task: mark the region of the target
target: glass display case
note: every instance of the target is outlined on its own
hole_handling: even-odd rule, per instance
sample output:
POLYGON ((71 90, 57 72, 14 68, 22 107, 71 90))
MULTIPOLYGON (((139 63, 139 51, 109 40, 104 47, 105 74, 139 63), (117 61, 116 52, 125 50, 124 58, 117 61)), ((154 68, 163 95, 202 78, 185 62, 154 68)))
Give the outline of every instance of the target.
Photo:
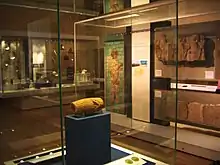
POLYGON ((74 113, 70 105, 75 101, 86 98, 104 100, 104 110, 111 113, 111 143, 131 150, 146 156, 151 160, 158 160, 156 164, 180 164, 184 162, 188 164, 210 164, 212 160, 218 160, 220 156, 220 104, 219 100, 220 82, 220 35, 218 29, 220 25, 220 1, 192 0, 132 0, 126 1, 118 0, 70 1, 49 1, 45 4, 35 0, 23 1, 3 0, 0 4, 0 18, 2 23, 0 27, 0 103, 0 152, 0 164, 17 164, 27 162, 58 161, 64 164, 66 151, 64 134, 65 130, 64 117, 74 113))
MULTIPOLYGON (((61 151, 61 128, 63 128, 63 123, 61 122, 60 109, 63 105, 63 113, 67 114, 71 114, 71 112, 69 104, 76 99, 74 79, 74 61, 73 26, 69 26, 76 20, 84 19, 88 16, 71 12, 69 13, 65 10, 60 13, 61 23, 58 27, 65 26, 61 30, 61 35, 58 37, 57 10, 57 6, 53 6, 55 8, 48 8, 37 6, 37 2, 31 1, 27 4, 20 3, 25 1, 8 1, 4 3, 0 1, 0 18, 2 22, 0 26, 0 99, 1 104, 0 127, 0 150, 5 152, 0 154, 0 164, 7 162, 14 164, 18 164, 24 161, 29 161, 29 158, 37 158, 42 156, 42 152, 47 156, 52 154, 52 156, 61 151)), ((90 68, 85 67, 86 63, 82 64, 80 72, 81 83, 77 84, 78 88, 82 91, 76 94, 86 96, 95 89, 99 88, 99 84, 94 84, 91 80, 96 73, 90 68)), ((85 38, 81 37, 79 42, 82 43, 82 48, 88 45, 94 46, 97 42, 96 38, 85 38)), ((81 48, 80 54, 84 55, 88 54, 93 56, 81 48)))
POLYGON ((25 55, 23 47, 25 46, 23 40, 18 38, 2 38, 1 41, 1 68, 2 74, 1 80, 2 78, 2 83, 1 87, 2 91, 7 90, 5 91, 9 90, 20 89, 28 85, 26 84, 25 59, 25 55))
MULTIPOLYGON (((93 58, 98 66, 99 76, 97 82, 101 87, 91 96, 103 98, 105 103, 105 110, 111 112, 111 130, 113 134, 112 141, 121 142, 122 137, 132 137, 143 141, 153 149, 145 148, 137 148, 138 151, 142 150, 143 153, 166 162, 170 164, 174 163, 176 144, 176 133, 177 126, 174 119, 174 125, 171 126, 170 121, 161 115, 164 105, 156 100, 156 98, 167 97, 162 94, 174 96, 170 100, 173 104, 174 115, 177 108, 177 90, 170 87, 171 79, 174 86, 178 79, 176 78, 178 65, 174 65, 173 67, 170 71, 174 77, 164 75, 158 71, 156 64, 156 56, 154 50, 154 46, 156 42, 157 29, 163 29, 170 28, 172 36, 173 44, 169 49, 173 52, 173 60, 174 64, 177 59, 176 51, 177 47, 176 40, 177 32, 177 26, 173 23, 177 21, 176 1, 162 1, 143 5, 93 18, 74 23, 74 54, 76 73, 78 68, 80 55, 76 52, 80 49, 77 43, 77 37, 85 35, 89 37, 97 37, 99 41, 98 50, 93 58), (163 147, 167 147, 171 154, 162 153, 163 147), (161 154, 152 154, 151 150, 158 150, 161 154)), ((86 46, 89 52, 94 49, 86 46)), ((88 55, 86 60, 91 61, 88 55)), ((164 44, 161 41, 161 46, 164 44)), ((76 91, 78 92, 77 86, 76 91)))
MULTIPOLYGON (((159 154, 161 158, 166 156, 166 161, 172 164, 177 151, 183 151, 198 156, 214 160, 218 159, 219 155, 218 147, 211 145, 217 142, 219 133, 218 90, 219 79, 218 74, 218 44, 219 36, 218 32, 219 22, 219 2, 215 1, 210 2, 194 0, 192 1, 183 0, 178 2, 174 1, 158 1, 109 14, 77 22, 74 24, 75 44, 75 57, 76 61, 75 66, 77 68, 78 49, 76 37, 81 35, 96 36, 99 38, 99 54, 97 53, 97 62, 100 66, 100 82, 102 89, 96 92, 96 96, 103 98, 105 101, 105 109, 111 112, 112 131, 116 135, 111 139, 120 139, 120 136, 131 137, 150 143, 156 144, 152 148, 166 147, 174 151, 168 157, 165 153, 159 154), (197 141, 186 138, 192 136, 198 137, 197 141), (197 6, 195 9, 191 6, 197 6)), ((150 152, 148 147, 142 150, 150 152)), ((140 4, 133 2, 132 5, 140 4)))

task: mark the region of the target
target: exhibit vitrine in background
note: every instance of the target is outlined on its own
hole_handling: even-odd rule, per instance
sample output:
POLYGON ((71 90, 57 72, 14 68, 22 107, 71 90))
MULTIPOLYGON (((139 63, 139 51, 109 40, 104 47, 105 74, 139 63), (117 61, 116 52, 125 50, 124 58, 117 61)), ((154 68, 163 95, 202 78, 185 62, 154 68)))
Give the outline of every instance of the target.
POLYGON ((17 88, 19 89, 23 85, 25 86, 25 60, 25 54, 23 50, 24 44, 23 40, 20 38, 4 38, 4 36, 1 40, 1 63, 2 67, 1 72, 2 77, 1 75, 2 83, 1 88, 4 92, 4 90, 12 90, 17 88))
MULTIPOLYGON (((74 23, 75 45, 74 54, 76 73, 79 64, 77 39, 78 36, 85 35, 89 37, 97 37, 99 41, 98 50, 93 58, 99 66, 99 76, 95 80, 100 86, 92 96, 104 98, 105 104, 105 110, 111 112, 111 119, 112 143, 123 137, 131 137, 140 139, 146 142, 153 149, 158 150, 158 153, 153 156, 168 163, 174 163, 176 144, 176 139, 175 124, 171 128, 169 121, 161 118, 156 119, 156 115, 158 111, 157 103, 154 104, 154 96, 157 89, 172 93, 173 97, 171 101, 175 104, 176 100, 176 90, 171 90, 169 84, 171 77, 162 77, 160 82, 155 76, 156 69, 154 63, 155 56, 152 50, 155 40, 154 34, 157 28, 166 28, 171 26, 171 22, 167 25, 163 22, 167 19, 176 22, 176 1, 158 1, 129 9, 112 13, 111 12, 103 16, 92 18, 74 23), (168 147, 169 154, 163 152, 162 146, 168 147)), ((175 43, 177 34, 177 26, 173 25, 172 31, 174 44, 172 48, 174 62, 176 59, 176 49, 177 47, 175 43)), ((138 148, 148 155, 151 152, 149 148, 138 148)), ((177 65, 172 68, 171 72, 175 75, 177 70, 177 65)), ((174 83, 177 82, 177 79, 173 79, 174 83)), ((85 48, 92 51, 92 48, 85 48)), ((77 86, 75 91, 78 92, 77 86)))

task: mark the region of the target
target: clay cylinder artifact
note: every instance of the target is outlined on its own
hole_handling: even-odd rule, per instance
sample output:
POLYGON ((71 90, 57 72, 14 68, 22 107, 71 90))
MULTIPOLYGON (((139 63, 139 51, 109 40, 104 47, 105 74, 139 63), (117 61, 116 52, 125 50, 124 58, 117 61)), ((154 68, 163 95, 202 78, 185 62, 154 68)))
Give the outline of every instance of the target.
POLYGON ((91 114, 95 112, 100 111, 103 107, 104 109, 104 101, 100 98, 87 98, 79 100, 78 100, 71 103, 71 109, 73 110, 74 114, 83 114, 83 113, 87 114, 91 114))

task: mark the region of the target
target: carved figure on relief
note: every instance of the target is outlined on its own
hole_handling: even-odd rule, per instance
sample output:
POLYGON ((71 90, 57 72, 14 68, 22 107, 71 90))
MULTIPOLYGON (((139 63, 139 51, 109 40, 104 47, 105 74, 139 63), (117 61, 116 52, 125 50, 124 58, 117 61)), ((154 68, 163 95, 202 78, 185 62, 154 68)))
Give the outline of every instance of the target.
POLYGON ((179 38, 179 42, 178 57, 178 61, 185 61, 187 57, 187 53, 190 47, 190 46, 187 41, 189 39, 186 37, 181 37, 183 38, 179 38))
POLYGON ((156 39, 156 50, 155 48, 157 58, 160 60, 166 60, 164 61, 168 60, 168 46, 166 36, 167 35, 161 34, 158 39, 157 41, 156 39))
POLYGON ((155 51, 157 58, 161 61, 175 60, 174 59, 174 51, 173 46, 172 44, 168 42, 167 37, 166 35, 163 34, 159 35, 159 36, 155 43, 155 49, 156 53, 155 51))
POLYGON ((120 84, 120 71, 121 71, 123 67, 123 63, 122 65, 118 60, 118 51, 116 49, 112 49, 111 52, 111 56, 109 56, 107 60, 108 60, 108 65, 109 65, 108 67, 110 71, 111 81, 111 93, 112 103, 115 104, 113 103, 117 103, 119 102, 118 95, 120 84))
POLYGON ((204 51, 205 47, 205 37, 202 35, 200 35, 200 40, 198 44, 199 44, 199 50, 200 48, 199 52, 200 56, 199 60, 205 60, 205 49, 204 51))
POLYGON ((199 35, 193 35, 189 37, 188 37, 187 41, 190 47, 187 53, 187 57, 186 60, 189 61, 203 60, 205 59, 204 54, 204 47, 205 41, 203 36, 200 37, 199 35))
POLYGON ((115 12, 120 10, 120 6, 119 5, 118 0, 110 0, 110 12, 115 12))

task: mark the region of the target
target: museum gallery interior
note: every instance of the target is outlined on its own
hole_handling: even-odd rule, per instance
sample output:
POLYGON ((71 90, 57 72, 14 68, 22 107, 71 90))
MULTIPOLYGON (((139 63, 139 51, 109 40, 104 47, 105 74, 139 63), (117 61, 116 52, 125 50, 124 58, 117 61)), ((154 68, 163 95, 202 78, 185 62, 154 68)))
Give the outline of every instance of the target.
POLYGON ((131 164, 166 165, 170 164, 183 165, 191 165, 198 164, 205 165, 218 164, 220 159, 220 33, 220 0, 214 0, 85 0, 46 0, 42 1, 34 0, 1 0, 0 5, 0 106, 0 152, 0 163, 6 165, 39 164, 68 164, 85 165, 90 163, 94 165, 110 164, 131 164))

